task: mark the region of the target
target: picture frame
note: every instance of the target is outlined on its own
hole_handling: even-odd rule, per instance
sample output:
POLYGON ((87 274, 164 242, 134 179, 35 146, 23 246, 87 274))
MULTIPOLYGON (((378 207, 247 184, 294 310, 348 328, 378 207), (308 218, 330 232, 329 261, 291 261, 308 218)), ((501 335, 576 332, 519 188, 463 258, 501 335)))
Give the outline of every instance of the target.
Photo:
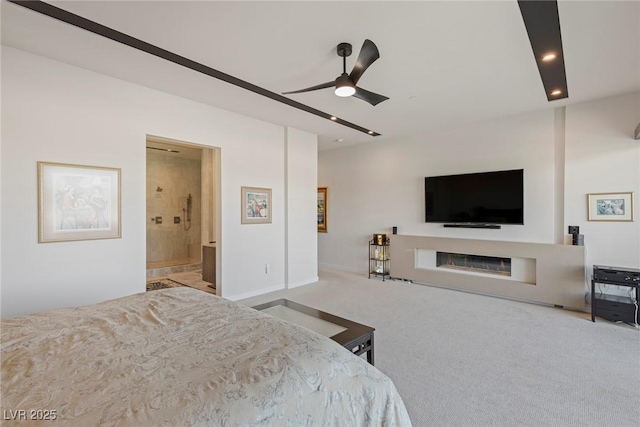
POLYGON ((259 224, 272 223, 272 189, 268 188, 252 187, 247 187, 243 186, 241 189, 241 224, 259 224))
POLYGON ((121 169, 117 168, 45 162, 38 161, 37 164, 38 170, 38 243, 121 238, 121 169))
POLYGON ((317 198, 317 231, 325 233, 328 232, 328 187, 318 187, 317 198))
POLYGON ((590 193, 587 195, 588 209, 588 221, 606 221, 611 222, 624 221, 629 222, 634 220, 634 196, 633 192, 614 192, 610 193, 590 193))

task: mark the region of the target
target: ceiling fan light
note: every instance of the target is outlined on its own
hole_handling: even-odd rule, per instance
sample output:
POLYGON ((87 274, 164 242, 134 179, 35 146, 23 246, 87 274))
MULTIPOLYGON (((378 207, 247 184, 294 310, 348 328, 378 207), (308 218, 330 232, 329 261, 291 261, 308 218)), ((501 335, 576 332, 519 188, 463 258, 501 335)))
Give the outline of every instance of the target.
POLYGON ((342 97, 347 97, 352 96, 355 92, 355 88, 351 86, 344 86, 340 87, 336 87, 335 92, 336 95, 342 97))
POLYGON ((335 86, 336 86, 335 93, 337 96, 344 97, 348 97, 353 95, 356 91, 354 86, 351 80, 348 75, 344 74, 336 79, 335 86))

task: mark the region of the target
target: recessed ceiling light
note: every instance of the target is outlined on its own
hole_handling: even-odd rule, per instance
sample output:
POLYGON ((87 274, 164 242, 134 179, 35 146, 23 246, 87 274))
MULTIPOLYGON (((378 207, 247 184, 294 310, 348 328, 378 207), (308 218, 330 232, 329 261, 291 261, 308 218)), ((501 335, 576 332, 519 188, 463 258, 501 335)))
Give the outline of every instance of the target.
POLYGON ((342 142, 345 140, 343 138, 339 138, 334 141, 338 142, 342 142))
POLYGON ((547 62, 551 61, 555 59, 556 59, 557 55, 554 53, 547 53, 549 54, 545 54, 542 58, 542 61, 547 62))
POLYGON ((333 121, 336 121, 338 119, 334 116, 332 116, 329 118, 333 121))
POLYGON ((562 91, 558 89, 554 90, 551 93, 552 96, 556 96, 562 94, 562 91))

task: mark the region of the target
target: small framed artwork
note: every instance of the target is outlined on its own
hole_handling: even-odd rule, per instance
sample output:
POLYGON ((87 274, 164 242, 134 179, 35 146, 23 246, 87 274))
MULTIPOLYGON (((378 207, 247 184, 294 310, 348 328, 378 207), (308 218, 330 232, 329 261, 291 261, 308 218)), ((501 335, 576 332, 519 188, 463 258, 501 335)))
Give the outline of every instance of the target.
POLYGON ((117 238, 121 237, 121 205, 120 201, 121 177, 121 169, 102 167, 43 162, 38 162, 38 186, 39 228, 38 239, 39 243, 85 240, 117 238))
POLYGON ((242 214, 241 219, 241 224, 255 224, 272 223, 272 190, 269 188, 247 187, 241 187, 241 193, 242 203, 241 210, 242 214))
POLYGON ((319 187, 317 195, 317 226, 318 232, 327 232, 328 198, 328 187, 319 187))
POLYGON ((588 221, 634 221, 633 202, 633 192, 618 192, 616 193, 592 193, 588 194, 588 221))

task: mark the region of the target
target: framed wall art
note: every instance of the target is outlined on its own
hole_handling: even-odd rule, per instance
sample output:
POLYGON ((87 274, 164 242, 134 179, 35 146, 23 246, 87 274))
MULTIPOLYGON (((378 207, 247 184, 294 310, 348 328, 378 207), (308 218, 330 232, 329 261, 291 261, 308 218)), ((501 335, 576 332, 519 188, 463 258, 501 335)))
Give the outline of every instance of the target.
POLYGON ((634 221, 633 202, 633 192, 616 192, 614 193, 588 193, 588 221, 634 221))
POLYGON ((241 197, 242 201, 241 210, 241 224, 255 224, 272 223, 272 189, 268 188, 248 187, 241 187, 241 197))
POLYGON ((318 232, 327 232, 328 216, 328 187, 319 187, 317 194, 317 228, 318 232))
POLYGON ((114 168, 43 162, 38 162, 38 171, 39 243, 84 240, 121 238, 121 170, 114 168))

